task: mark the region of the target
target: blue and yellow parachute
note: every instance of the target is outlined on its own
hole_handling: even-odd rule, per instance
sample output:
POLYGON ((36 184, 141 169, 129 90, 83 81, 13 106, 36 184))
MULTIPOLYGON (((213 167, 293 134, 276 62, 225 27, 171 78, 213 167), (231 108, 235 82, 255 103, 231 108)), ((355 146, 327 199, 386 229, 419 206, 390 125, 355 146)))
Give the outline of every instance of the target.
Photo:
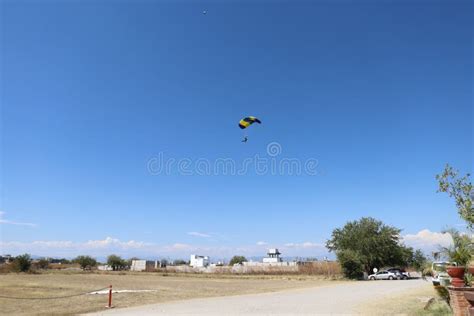
POLYGON ((253 116, 249 116, 240 120, 239 125, 239 126, 241 129, 245 129, 252 125, 254 123, 262 124, 261 123, 261 121, 257 118, 253 116))

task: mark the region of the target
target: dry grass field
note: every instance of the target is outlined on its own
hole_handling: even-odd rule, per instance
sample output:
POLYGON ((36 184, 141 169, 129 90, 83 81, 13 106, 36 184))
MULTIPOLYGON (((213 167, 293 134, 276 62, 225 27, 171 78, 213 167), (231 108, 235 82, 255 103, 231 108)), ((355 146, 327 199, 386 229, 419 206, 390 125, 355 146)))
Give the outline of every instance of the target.
MULTIPOLYGON (((192 298, 269 292, 294 288, 313 287, 341 281, 331 281, 317 276, 287 275, 270 276, 266 275, 231 275, 177 274, 117 272, 88 272, 48 271, 43 273, 33 274, 18 274, 12 273, 0 275, 0 296, 31 297, 44 298, 54 296, 62 296, 91 291, 106 287, 112 283, 114 290, 158 290, 154 292, 130 293, 117 293, 113 295, 113 305, 117 308, 192 298)), ((82 295, 77 297, 57 299, 17 300, 0 298, 0 305, 4 314, 50 314, 71 314, 84 313, 103 310, 107 302, 107 295, 99 295, 82 295)))

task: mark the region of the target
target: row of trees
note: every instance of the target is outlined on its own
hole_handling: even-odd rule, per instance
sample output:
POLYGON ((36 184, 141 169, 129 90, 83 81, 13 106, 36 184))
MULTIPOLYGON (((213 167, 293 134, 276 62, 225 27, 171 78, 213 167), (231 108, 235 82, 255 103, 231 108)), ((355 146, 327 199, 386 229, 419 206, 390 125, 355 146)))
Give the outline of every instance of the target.
MULTIPOLYGON (((133 258, 126 260, 117 255, 113 254, 107 257, 107 265, 111 267, 113 271, 124 270, 130 268, 132 260, 138 259, 137 258, 133 258)), ((99 264, 92 256, 81 255, 75 258, 72 262, 79 264, 83 270, 91 269, 99 264)))
MULTIPOLYGON (((37 260, 33 261, 29 254, 24 254, 18 256, 13 259, 12 266, 12 270, 18 272, 27 272, 33 268, 36 269, 46 269, 49 267, 50 261, 44 258, 37 260)), ((107 257, 107 264, 115 271, 127 269, 131 266, 131 261, 137 258, 132 258, 128 260, 123 259, 119 256, 113 254, 107 257)), ((78 264, 84 270, 91 269, 97 266, 98 264, 97 260, 90 256, 82 255, 68 262, 69 263, 74 263, 78 264)))
POLYGON ((12 260, 12 264, 10 265, 9 266, 7 271, 22 272, 26 272, 32 269, 36 270, 43 269, 47 269, 49 265, 49 260, 48 260, 44 258, 37 260, 33 262, 30 255, 28 254, 24 254, 8 260, 12 260))
MULTIPOLYGON (((24 254, 14 258, 13 263, 12 270, 18 272, 28 272, 31 268, 40 269, 46 269, 49 267, 50 261, 45 258, 33 261, 29 254, 24 254)), ((129 269, 133 260, 139 260, 136 258, 124 259, 117 255, 113 254, 107 257, 106 264, 111 267, 113 271, 117 271, 129 269)), ((100 263, 94 258, 87 255, 81 255, 71 260, 64 263, 71 263, 78 264, 82 270, 90 270, 97 266, 100 263)), ((229 264, 230 265, 243 262, 248 260, 243 256, 234 256, 231 260, 229 264)), ((189 264, 189 262, 181 259, 175 259, 171 264, 176 266, 189 264)), ((161 259, 161 266, 167 266, 169 263, 167 259, 161 259)))
MULTIPOLYGON (((128 259, 124 259, 117 255, 113 254, 107 257, 107 264, 111 267, 113 271, 117 271, 129 269, 133 260, 137 260, 140 259, 135 257, 128 259)), ((74 259, 73 263, 78 263, 83 270, 91 269, 99 264, 92 256, 86 256, 82 255, 84 256, 79 256, 74 259)), ((189 264, 189 261, 178 259, 171 262, 174 265, 180 265, 189 264)), ((166 266, 170 263, 165 259, 160 260, 161 266, 166 266)))

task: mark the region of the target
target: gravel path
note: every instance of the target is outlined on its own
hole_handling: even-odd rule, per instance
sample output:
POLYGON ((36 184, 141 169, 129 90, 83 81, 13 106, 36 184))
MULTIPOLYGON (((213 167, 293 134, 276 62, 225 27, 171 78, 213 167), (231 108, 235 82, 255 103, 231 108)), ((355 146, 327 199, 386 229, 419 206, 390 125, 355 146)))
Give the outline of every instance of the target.
POLYGON ((196 299, 141 306, 129 308, 108 310, 94 315, 102 315, 110 314, 119 315, 243 315, 291 315, 354 314, 356 308, 365 302, 376 299, 380 299, 393 294, 400 294, 405 291, 430 286, 430 283, 422 280, 404 280, 390 281, 364 281, 318 287, 257 294, 196 299))

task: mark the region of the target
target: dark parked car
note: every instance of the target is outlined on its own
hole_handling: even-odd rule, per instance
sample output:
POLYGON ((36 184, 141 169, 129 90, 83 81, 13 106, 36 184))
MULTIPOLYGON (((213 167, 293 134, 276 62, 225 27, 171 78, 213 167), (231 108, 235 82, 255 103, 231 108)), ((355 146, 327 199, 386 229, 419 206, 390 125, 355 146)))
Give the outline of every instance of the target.
POLYGON ((394 273, 399 276, 397 278, 405 280, 410 278, 410 274, 403 269, 399 268, 389 268, 391 269, 387 269, 387 271, 394 273))

